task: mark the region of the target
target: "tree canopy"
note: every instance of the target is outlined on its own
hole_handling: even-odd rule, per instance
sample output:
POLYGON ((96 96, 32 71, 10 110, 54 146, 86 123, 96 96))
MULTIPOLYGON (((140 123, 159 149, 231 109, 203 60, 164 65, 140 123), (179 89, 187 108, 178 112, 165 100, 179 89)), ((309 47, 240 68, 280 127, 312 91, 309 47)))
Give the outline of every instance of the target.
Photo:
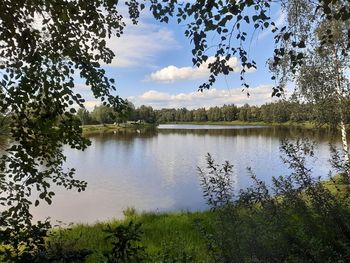
MULTIPOLYGON (((95 97, 101 99, 103 103, 117 109, 123 106, 124 100, 112 94, 115 88, 114 80, 108 77, 101 65, 110 63, 115 54, 106 46, 106 40, 113 35, 120 36, 123 32, 125 24, 115 1, 103 0, 71 1, 61 0, 49 1, 5 0, 0 3, 1 12, 0 17, 0 112, 7 115, 10 121, 11 137, 15 143, 10 143, 6 153, 0 158, 0 169, 1 209, 0 222, 1 226, 0 243, 10 245, 3 252, 9 261, 30 260, 32 254, 43 246, 43 240, 40 236, 41 229, 50 226, 44 223, 34 224, 29 208, 31 204, 39 205, 41 199, 50 204, 55 193, 49 190, 53 184, 80 191, 85 189, 87 183, 74 179, 74 169, 64 170, 62 166, 65 160, 62 148, 64 144, 77 149, 85 149, 90 142, 81 135, 80 121, 74 117, 75 105, 83 107, 84 100, 81 95, 75 92, 75 80, 80 77, 91 90, 95 97)), ((130 18, 136 23, 138 12, 132 0, 128 5, 130 18)))
MULTIPOLYGON (((256 63, 249 53, 249 44, 257 30, 268 30, 272 32, 275 42, 275 48, 270 63, 273 68, 287 64, 287 69, 282 76, 274 74, 272 80, 284 80, 285 74, 296 74, 299 67, 303 64, 308 48, 314 44, 311 35, 315 27, 321 23, 332 23, 338 21, 349 21, 350 15, 350 9, 349 2, 345 0, 320 0, 316 1, 304 0, 280 0, 276 1, 266 0, 258 1, 250 0, 242 1, 222 0, 218 1, 208 0, 189 2, 174 1, 152 1, 151 9, 155 17, 161 21, 167 22, 170 17, 176 17, 179 23, 184 23, 187 27, 185 34, 193 43, 193 64, 199 66, 208 59, 208 52, 214 52, 216 60, 209 64, 211 74, 208 80, 200 86, 199 90, 207 89, 211 87, 219 74, 228 74, 233 70, 228 64, 228 60, 235 55, 240 59, 242 65, 241 74, 242 85, 248 89, 249 85, 245 78, 246 69, 258 67, 256 63), (279 4, 282 10, 287 13, 288 17, 285 25, 279 29, 269 14, 274 3, 279 4), (217 42, 211 45, 209 39, 213 39, 216 35, 217 42)), ((331 27, 319 35, 321 47, 334 40, 336 35, 331 27)), ((350 44, 350 31, 348 27, 343 39, 347 39, 340 51, 344 56, 348 55, 350 44)), ((273 95, 281 96, 283 90, 283 81, 279 84, 277 81, 273 91, 273 95)))

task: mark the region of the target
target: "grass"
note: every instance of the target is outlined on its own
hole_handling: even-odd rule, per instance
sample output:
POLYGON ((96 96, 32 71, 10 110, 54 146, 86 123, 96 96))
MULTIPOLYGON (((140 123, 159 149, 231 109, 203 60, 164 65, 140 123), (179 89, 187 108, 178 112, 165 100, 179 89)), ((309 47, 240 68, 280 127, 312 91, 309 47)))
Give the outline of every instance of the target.
POLYGON ((347 181, 340 175, 335 175, 329 180, 322 181, 323 186, 327 189, 333 194, 342 196, 343 198, 344 194, 345 194, 349 192, 349 185, 347 181))
MULTIPOLYGON (((63 243, 67 246, 79 249, 87 248, 92 250, 93 254, 88 257, 87 262, 104 262, 104 258, 103 253, 111 249, 111 245, 105 240, 106 234, 103 230, 109 225, 114 227, 120 224, 128 224, 131 220, 136 223, 141 223, 143 233, 141 239, 141 245, 145 247, 149 262, 162 262, 162 256, 169 253, 173 256, 181 257, 185 253, 193 257, 192 262, 212 262, 207 247, 206 240, 200 232, 197 222, 200 221, 202 226, 206 229, 212 229, 215 221, 215 215, 213 211, 193 212, 148 213, 138 213, 133 209, 129 209, 124 212, 125 216, 124 220, 115 220, 104 222, 100 222, 93 224, 78 224, 74 225, 68 230, 64 227, 60 233, 63 239, 63 243)), ((324 181, 323 184, 334 194, 339 191, 344 192, 346 187, 340 176, 336 176, 331 180, 324 181)))
POLYGON ((83 134, 86 135, 97 133, 101 133, 114 131, 123 130, 130 130, 143 129, 153 127, 153 125, 151 124, 100 124, 98 125, 82 125, 81 127, 83 130, 83 134))
POLYGON ((141 223, 143 232, 141 243, 146 248, 146 252, 151 263, 156 261, 163 262, 160 258, 164 251, 174 256, 180 256, 184 253, 193 256, 194 262, 210 262, 205 241, 196 224, 199 219, 206 227, 210 227, 213 217, 213 213, 209 211, 201 212, 183 212, 161 213, 137 213, 130 208, 126 215, 124 220, 115 220, 107 222, 102 222, 94 224, 79 224, 74 226, 68 230, 63 230, 63 239, 65 243, 78 249, 87 248, 92 250, 93 254, 89 256, 87 262, 103 262, 103 252, 107 251, 111 248, 109 243, 105 241, 106 234, 103 230, 108 225, 115 226, 119 224, 126 224, 132 220, 136 223, 141 223))

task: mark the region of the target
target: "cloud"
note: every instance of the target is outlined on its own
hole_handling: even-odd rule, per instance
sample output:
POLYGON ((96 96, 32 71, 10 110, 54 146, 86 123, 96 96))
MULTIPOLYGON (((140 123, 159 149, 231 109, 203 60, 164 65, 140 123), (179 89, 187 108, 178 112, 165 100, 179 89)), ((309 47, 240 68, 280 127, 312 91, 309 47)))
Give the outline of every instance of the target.
POLYGON ((107 46, 117 55, 109 66, 118 67, 127 67, 138 66, 148 64, 152 64, 154 59, 159 53, 176 48, 181 47, 176 40, 173 32, 167 28, 152 24, 140 21, 136 26, 128 22, 124 34, 120 38, 114 37, 107 40, 107 46))
MULTIPOLYGON (((126 26, 123 33, 120 37, 114 36, 105 39, 108 48, 112 50, 116 56, 108 66, 117 67, 127 67, 138 66, 147 64, 151 65, 155 57, 161 52, 172 50, 180 47, 180 44, 176 41, 175 36, 173 31, 164 26, 161 26, 150 22, 146 22, 146 19, 151 18, 155 21, 150 11, 144 10, 136 26, 129 17, 128 8, 122 5, 118 10, 123 16, 126 26)), ((33 28, 40 30, 43 28, 43 17, 38 15, 34 15, 34 19, 33 28)), ((88 45, 92 48, 92 43, 89 41, 88 45)), ((105 65, 104 61, 100 61, 101 64, 105 65)), ((45 34, 47 38, 49 35, 45 34)))
POLYGON ((261 85, 253 88, 249 88, 250 97, 247 96, 247 92, 243 91, 239 88, 235 89, 212 89, 201 92, 196 92, 172 94, 152 90, 148 91, 141 95, 136 97, 129 97, 128 99, 134 103, 137 107, 143 104, 149 105, 155 108, 178 108, 185 107, 191 109, 200 107, 204 107, 208 108, 214 106, 219 106, 225 104, 235 104, 239 106, 243 105, 247 103, 251 105, 259 105, 276 100, 276 98, 271 98, 272 90, 272 85, 261 85))
MULTIPOLYGON (((151 75, 147 77, 147 79, 158 82, 168 83, 172 83, 177 81, 186 80, 190 80, 202 78, 210 76, 209 64, 215 62, 215 57, 209 57, 206 62, 199 67, 177 67, 173 65, 166 67, 155 72, 151 73, 151 75)), ((227 64, 233 69, 233 72, 240 72, 241 68, 238 58, 234 57, 229 60, 227 64)))
POLYGON ((86 101, 84 102, 84 106, 87 110, 91 111, 93 110, 95 106, 97 106, 101 104, 100 101, 96 100, 88 100, 90 101, 86 101))

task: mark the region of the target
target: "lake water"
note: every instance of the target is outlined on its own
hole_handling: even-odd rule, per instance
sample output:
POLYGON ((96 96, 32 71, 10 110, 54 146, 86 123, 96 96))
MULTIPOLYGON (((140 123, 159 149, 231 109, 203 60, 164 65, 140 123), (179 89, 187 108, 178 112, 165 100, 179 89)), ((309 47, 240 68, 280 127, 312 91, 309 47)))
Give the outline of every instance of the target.
POLYGON ((32 210, 36 219, 44 219, 49 216, 54 220, 60 220, 66 222, 81 222, 88 223, 122 217, 122 211, 128 207, 132 207, 139 211, 159 211, 202 210, 207 208, 200 187, 197 166, 205 167, 205 157, 209 152, 219 164, 227 160, 234 165, 234 180, 236 189, 247 187, 250 183, 246 167, 251 167, 258 177, 269 183, 272 176, 287 175, 289 171, 280 158, 279 148, 281 139, 286 139, 308 138, 317 142, 316 152, 317 160, 309 160, 315 175, 326 176, 331 167, 328 162, 329 156, 329 142, 334 142, 332 135, 323 130, 308 130, 296 128, 234 126, 160 125, 158 129, 145 131, 126 131, 98 134, 89 136, 92 144, 86 151, 80 151, 66 148, 65 153, 67 157, 67 167, 77 169, 76 177, 88 181, 88 187, 85 192, 80 193, 70 190, 55 189, 56 194, 52 205, 42 205, 32 210))

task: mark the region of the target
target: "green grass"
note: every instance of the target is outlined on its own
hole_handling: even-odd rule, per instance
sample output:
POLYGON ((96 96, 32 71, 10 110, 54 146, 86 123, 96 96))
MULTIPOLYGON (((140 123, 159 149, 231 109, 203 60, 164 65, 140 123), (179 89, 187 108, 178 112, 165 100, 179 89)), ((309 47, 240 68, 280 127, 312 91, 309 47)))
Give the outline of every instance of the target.
POLYGON ((332 194, 337 195, 344 196, 344 194, 348 193, 349 189, 349 185, 345 178, 341 175, 339 174, 334 176, 329 180, 322 181, 323 186, 331 192, 332 194))
POLYGON ((100 124, 98 125, 82 125, 81 127, 83 130, 83 134, 86 135, 97 133, 101 133, 114 131, 123 130, 132 130, 148 128, 153 127, 153 125, 151 124, 100 124))
POLYGON ((93 254, 89 256, 87 262, 102 262, 103 258, 103 252, 110 249, 110 244, 105 241, 106 233, 102 232, 108 224, 115 226, 119 224, 126 224, 131 220, 142 225, 141 229, 143 231, 141 244, 146 247, 146 252, 151 262, 157 261, 157 256, 159 259, 159 254, 167 251, 173 255, 180 255, 184 252, 193 256, 196 262, 208 262, 209 258, 205 241, 196 224, 197 220, 201 220, 202 224, 209 228, 214 215, 209 211, 203 212, 183 212, 161 213, 128 213, 124 220, 116 220, 93 224, 79 224, 75 225, 69 230, 64 230, 63 238, 68 245, 77 248, 87 248, 92 250, 93 254))
MULTIPOLYGON (((205 228, 211 230, 215 221, 215 213, 210 211, 196 212, 181 212, 159 213, 138 213, 133 209, 128 209, 125 213, 125 218, 122 220, 115 220, 90 224, 78 224, 74 225, 68 230, 64 227, 62 232, 63 242, 66 246, 80 249, 87 248, 92 250, 93 254, 89 256, 87 262, 103 262, 103 253, 111 249, 111 245, 105 240, 106 234, 103 230, 109 225, 114 227, 120 224, 127 224, 131 221, 142 224, 141 228, 143 232, 140 244, 146 248, 147 257, 150 262, 162 262, 160 256, 169 253, 180 256, 184 253, 193 256, 193 262, 209 262, 211 261, 207 248, 206 240, 201 233, 197 225, 198 219, 205 228)), ((330 180, 323 181, 323 184, 334 194, 340 191, 341 192, 345 191, 346 186, 339 175, 330 180)))

